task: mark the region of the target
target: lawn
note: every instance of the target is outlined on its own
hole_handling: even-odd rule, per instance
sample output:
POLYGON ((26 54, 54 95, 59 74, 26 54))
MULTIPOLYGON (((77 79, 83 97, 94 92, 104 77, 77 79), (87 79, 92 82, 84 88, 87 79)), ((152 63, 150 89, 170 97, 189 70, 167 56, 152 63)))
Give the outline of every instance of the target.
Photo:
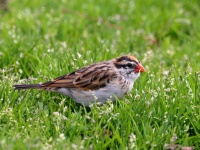
POLYGON ((90 0, 83 1, 79 0, 63 0, 59 1, 37 0, 32 1, 26 0, 9 0, 8 12, 1 11, 0 16, 0 149, 28 149, 32 150, 39 149, 120 149, 176 149, 184 149, 188 148, 200 149, 200 10, 200 1, 196 0, 164 0, 149 0, 145 1, 135 0, 98 0, 94 1, 90 0), (13 85, 18 83, 41 83, 71 72, 79 68, 92 63, 111 59, 125 54, 131 54, 138 58, 147 71, 135 83, 133 90, 123 98, 114 103, 109 102, 104 105, 93 105, 90 110, 73 102, 70 98, 54 93, 37 90, 15 91, 13 85))

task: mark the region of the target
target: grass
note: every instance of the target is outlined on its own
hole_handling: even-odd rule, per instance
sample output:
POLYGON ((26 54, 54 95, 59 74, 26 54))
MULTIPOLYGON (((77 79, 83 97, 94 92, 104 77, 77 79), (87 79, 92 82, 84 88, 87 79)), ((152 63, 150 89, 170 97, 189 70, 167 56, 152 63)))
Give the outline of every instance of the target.
POLYGON ((186 1, 188 0, 176 1, 171 0, 163 1, 158 0, 146 1, 113 0, 107 1, 103 0, 95 1, 88 0, 83 2, 78 0, 70 1, 63 0, 50 2, 46 0, 40 1, 14 0, 9 2, 9 11, 0 15, 0 143, 0 149, 139 149, 162 149, 175 146, 200 149, 200 53, 200 12, 199 14, 200 4, 197 0, 186 1), (90 111, 59 94, 36 90, 22 91, 14 91, 13 85, 17 83, 40 83, 70 72, 91 63, 110 59, 124 54, 131 54, 137 57, 146 69, 147 73, 141 75, 134 85, 134 89, 126 96, 115 103, 110 102, 102 106, 94 105, 90 111))

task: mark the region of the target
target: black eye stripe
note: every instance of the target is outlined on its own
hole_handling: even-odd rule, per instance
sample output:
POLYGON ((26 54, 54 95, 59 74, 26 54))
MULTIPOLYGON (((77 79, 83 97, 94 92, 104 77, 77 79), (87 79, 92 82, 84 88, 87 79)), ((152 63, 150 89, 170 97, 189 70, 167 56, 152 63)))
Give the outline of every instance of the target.
POLYGON ((126 66, 132 68, 133 66, 133 64, 129 63, 127 64, 126 65, 126 66))
POLYGON ((124 67, 123 68, 127 67, 125 66, 127 65, 116 64, 114 65, 118 68, 124 67))
POLYGON ((127 67, 132 68, 136 68, 137 64, 127 63, 129 64, 126 64, 127 67))
POLYGON ((123 64, 125 65, 120 64, 116 64, 114 65, 118 68, 124 67, 122 68, 136 68, 136 66, 138 65, 129 63, 127 64, 123 64))

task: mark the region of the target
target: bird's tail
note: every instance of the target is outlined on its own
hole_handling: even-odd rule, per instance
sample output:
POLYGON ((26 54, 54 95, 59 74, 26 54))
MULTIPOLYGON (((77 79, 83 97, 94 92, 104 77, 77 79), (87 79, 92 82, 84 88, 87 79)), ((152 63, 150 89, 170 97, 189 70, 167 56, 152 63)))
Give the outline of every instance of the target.
POLYGON ((24 85, 14 85, 15 90, 19 90, 28 89, 41 89, 41 85, 39 84, 28 84, 24 85))

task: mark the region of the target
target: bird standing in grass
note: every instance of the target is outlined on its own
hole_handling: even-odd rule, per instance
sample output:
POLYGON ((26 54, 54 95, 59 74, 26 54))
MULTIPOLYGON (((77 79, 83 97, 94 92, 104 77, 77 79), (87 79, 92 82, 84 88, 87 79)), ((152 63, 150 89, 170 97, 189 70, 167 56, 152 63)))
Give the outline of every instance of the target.
POLYGON ((15 89, 19 90, 26 89, 39 89, 56 92, 66 95, 74 99, 75 102, 88 106, 93 103, 97 102, 104 103, 109 100, 115 101, 117 97, 118 99, 124 96, 128 92, 132 90, 134 83, 139 76, 141 72, 145 72, 145 69, 135 57, 130 55, 125 55, 114 59, 89 65, 71 73, 57 78, 51 81, 41 84, 16 85, 14 85, 15 89))

